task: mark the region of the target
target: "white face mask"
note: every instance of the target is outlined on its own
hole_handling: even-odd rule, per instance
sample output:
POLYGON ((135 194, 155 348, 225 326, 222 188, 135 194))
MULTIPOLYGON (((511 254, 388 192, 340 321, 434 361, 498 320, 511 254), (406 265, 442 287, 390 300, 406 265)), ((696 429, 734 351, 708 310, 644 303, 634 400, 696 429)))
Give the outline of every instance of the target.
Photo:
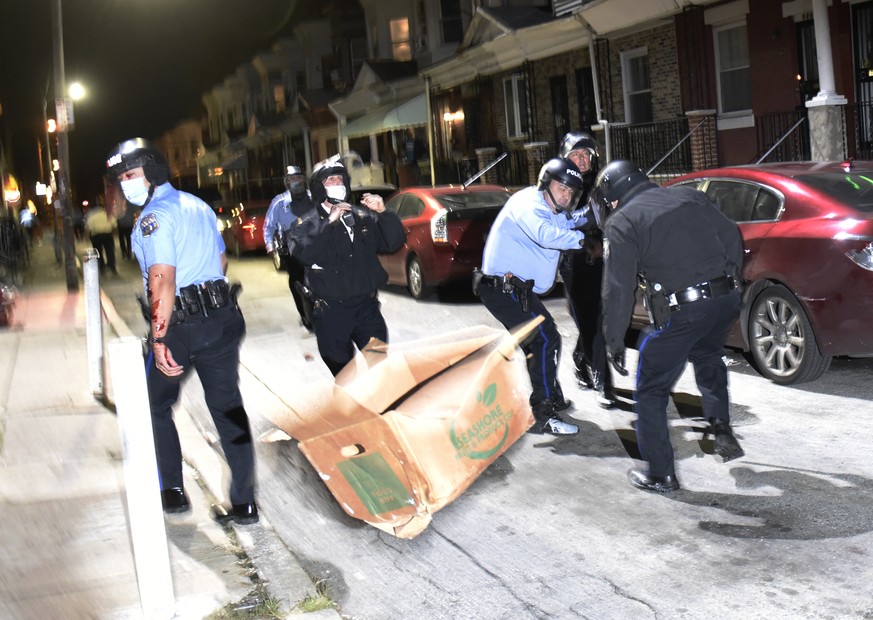
POLYGON ((330 186, 326 186, 325 189, 327 196, 336 200, 345 201, 346 197, 346 189, 345 185, 332 185, 330 186))
POLYGON ((121 181, 121 189, 127 201, 136 206, 142 206, 148 201, 149 188, 144 177, 135 178, 121 181))

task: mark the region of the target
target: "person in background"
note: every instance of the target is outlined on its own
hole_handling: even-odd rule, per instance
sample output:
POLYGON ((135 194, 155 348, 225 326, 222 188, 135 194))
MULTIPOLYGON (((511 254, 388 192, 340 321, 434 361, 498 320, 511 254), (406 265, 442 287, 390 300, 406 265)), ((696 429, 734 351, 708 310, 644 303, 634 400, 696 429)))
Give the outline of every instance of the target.
POLYGON ((559 435, 576 434, 579 426, 563 421, 558 414, 573 406, 565 398, 557 376, 561 350, 561 339, 554 320, 538 296, 549 291, 554 284, 561 252, 582 247, 585 238, 573 216, 583 191, 583 176, 576 166, 567 159, 556 158, 547 162, 540 171, 537 184, 514 193, 500 211, 488 235, 483 253, 481 272, 474 272, 474 291, 492 315, 509 330, 539 316, 544 319, 530 340, 523 344, 532 390, 530 401, 535 420, 532 432, 559 435))
POLYGON ((594 184, 599 167, 597 143, 589 132, 570 133, 565 135, 560 146, 558 156, 572 161, 583 174, 584 193, 579 203, 584 216, 582 229, 585 233, 586 243, 584 248, 563 253, 560 268, 569 307, 579 332, 573 356, 579 386, 597 390, 596 402, 603 408, 612 408, 616 403, 611 372, 607 363, 602 328, 601 287, 603 266, 602 255, 602 232, 598 227, 588 203, 588 195, 594 184))
POLYGON ((132 259, 131 240, 131 236, 137 213, 136 208, 131 204, 126 202, 122 212, 116 217, 118 238, 121 254, 123 259, 128 260, 132 259))
POLYGON ((286 235, 295 221, 314 209, 307 187, 306 178, 301 168, 295 165, 287 166, 284 181, 287 190, 273 197, 267 212, 263 230, 266 252, 270 254, 275 251, 279 253, 282 267, 288 274, 288 285, 302 324, 305 329, 312 332, 311 308, 304 282, 305 269, 300 260, 289 253, 286 235))
POLYGON ((213 518, 220 523, 250 524, 260 520, 255 499, 255 465, 253 440, 239 388, 239 350, 247 328, 237 301, 237 290, 226 280, 227 261, 224 242, 218 232, 215 213, 206 203, 191 194, 177 190, 169 183, 170 173, 165 157, 147 141, 136 137, 116 145, 107 158, 107 175, 119 185, 128 203, 142 210, 132 238, 132 249, 140 265, 147 299, 150 329, 146 374, 164 512, 173 513, 189 511, 190 503, 183 484, 182 452, 171 409, 179 396, 182 381, 193 367, 197 373, 231 473, 229 510, 222 506, 213 507, 213 518))
POLYGON ((102 275, 107 267, 113 274, 117 275, 114 235, 117 225, 115 218, 108 214, 103 202, 99 201, 89 210, 85 219, 85 229, 89 236, 93 247, 98 251, 99 259, 99 270, 102 275))
POLYGON ((355 347, 362 350, 372 337, 388 343, 388 329, 380 308, 378 289, 386 284, 388 277, 378 258, 378 254, 395 252, 405 242, 406 236, 397 214, 386 210, 383 200, 379 195, 364 193, 359 206, 354 207, 349 203, 351 192, 348 172, 337 156, 318 163, 314 168, 310 180, 311 198, 316 207, 295 222, 287 236, 290 252, 306 266, 306 284, 312 295, 312 321, 320 356, 335 377, 355 355, 355 347))
POLYGON ((641 456, 647 463, 647 470, 631 469, 628 473, 629 482, 639 489, 666 494, 679 489, 667 420, 669 395, 689 360, 693 365, 697 384, 701 394, 703 415, 714 438, 714 451, 726 462, 745 454, 731 431, 727 370, 722 356, 725 340, 741 309, 740 275, 743 259, 743 241, 737 225, 726 217, 704 193, 690 187, 658 187, 630 160, 614 160, 599 172, 594 191, 601 195, 599 218, 605 237, 603 291, 604 329, 608 360, 619 373, 626 377, 624 339, 635 302, 635 292, 641 283, 652 323, 640 335, 636 387, 637 440, 641 456))

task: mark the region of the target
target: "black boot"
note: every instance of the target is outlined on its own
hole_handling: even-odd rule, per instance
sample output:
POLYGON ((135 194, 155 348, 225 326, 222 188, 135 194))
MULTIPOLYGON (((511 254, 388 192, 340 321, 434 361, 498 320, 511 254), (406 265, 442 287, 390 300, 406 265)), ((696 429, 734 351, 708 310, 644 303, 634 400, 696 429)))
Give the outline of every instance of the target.
POLYGON ((612 409, 616 404, 616 400, 613 388, 610 381, 606 380, 606 374, 595 370, 591 370, 593 381, 593 387, 597 390, 598 394, 596 400, 599 406, 606 409, 612 409))
POLYGON ((744 456, 744 451, 733 434, 729 422, 720 419, 710 418, 710 431, 714 438, 714 452, 721 457, 723 462, 727 462, 744 456))
POLYGON ((591 370, 584 355, 577 349, 573 353, 572 357, 574 364, 576 380, 579 388, 582 389, 594 389, 594 384, 591 374, 591 370))

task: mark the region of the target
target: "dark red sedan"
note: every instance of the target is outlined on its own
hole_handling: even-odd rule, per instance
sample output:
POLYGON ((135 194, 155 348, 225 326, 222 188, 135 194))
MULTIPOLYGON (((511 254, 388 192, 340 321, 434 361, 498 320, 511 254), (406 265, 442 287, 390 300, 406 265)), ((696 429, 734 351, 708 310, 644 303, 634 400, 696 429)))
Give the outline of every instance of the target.
POLYGON ((873 162, 849 161, 840 163, 801 162, 731 167, 701 171, 672 180, 669 184, 692 185, 705 192, 729 218, 738 223, 745 243, 745 306, 727 344, 750 352, 752 363, 763 376, 783 385, 815 380, 825 372, 834 356, 873 356, 873 321, 869 320, 873 306, 873 162))
POLYGON ((386 208, 396 212, 403 223, 407 238, 402 248, 389 255, 380 255, 380 260, 389 275, 389 283, 407 286, 411 295, 417 299, 427 296, 434 287, 459 279, 471 278, 474 267, 480 267, 485 240, 496 216, 511 195, 507 189, 496 185, 471 185, 466 187, 450 185, 433 187, 407 187, 396 192, 386 203, 386 208))

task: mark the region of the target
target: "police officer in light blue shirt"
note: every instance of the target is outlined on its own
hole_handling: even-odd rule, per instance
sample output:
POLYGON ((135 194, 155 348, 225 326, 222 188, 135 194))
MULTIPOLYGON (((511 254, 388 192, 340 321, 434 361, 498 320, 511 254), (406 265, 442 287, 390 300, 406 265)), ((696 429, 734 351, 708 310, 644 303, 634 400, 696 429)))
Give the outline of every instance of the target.
POLYGON ((583 192, 583 177, 577 167, 568 160, 557 158, 549 161, 541 168, 537 184, 517 192, 507 202, 497 217, 489 233, 483 253, 482 273, 475 276, 474 284, 484 305, 509 330, 540 315, 545 319, 535 331, 535 337, 524 344, 532 387, 530 401, 535 419, 533 432, 561 435, 578 433, 578 426, 565 422, 557 416, 572 405, 564 397, 557 376, 561 347, 561 340, 553 319, 538 296, 549 291, 554 284, 561 251, 582 247, 585 235, 575 228, 582 224, 571 217, 583 192))
POLYGON ((264 240, 267 253, 278 252, 282 268, 286 270, 289 276, 288 284, 303 326, 312 332, 312 308, 304 289, 305 266, 290 251, 287 241, 287 232, 297 220, 313 209, 314 205, 307 189, 307 181, 303 171, 300 167, 292 165, 287 167, 284 183, 287 189, 273 198, 266 214, 264 226, 264 240))
POLYGON ((143 210, 132 235, 132 247, 142 270, 149 311, 150 333, 146 373, 164 511, 169 513, 186 512, 191 506, 183 485, 181 448, 171 409, 178 398, 181 382, 192 367, 197 372, 231 472, 230 509, 216 506, 214 516, 221 523, 233 520, 241 524, 256 523, 254 452, 249 423, 238 386, 239 348, 245 333, 245 322, 225 275, 227 264, 224 244, 217 230, 215 213, 204 202, 190 194, 176 190, 169 183, 169 168, 162 154, 146 141, 138 138, 120 143, 107 158, 107 173, 111 180, 119 183, 127 202, 143 210))

